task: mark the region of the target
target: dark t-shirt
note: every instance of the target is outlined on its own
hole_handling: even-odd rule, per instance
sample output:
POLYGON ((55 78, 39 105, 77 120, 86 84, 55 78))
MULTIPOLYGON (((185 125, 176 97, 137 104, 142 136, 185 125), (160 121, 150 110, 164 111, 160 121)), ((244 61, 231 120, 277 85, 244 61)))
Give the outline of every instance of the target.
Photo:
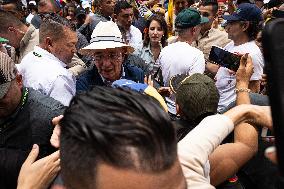
POLYGON ((63 114, 65 107, 61 103, 34 90, 23 88, 23 94, 26 94, 26 100, 22 96, 22 101, 16 111, 16 112, 7 119, 5 121, 1 120, 2 124, 0 126, 0 189, 16 188, 18 175, 21 167, 28 155, 34 144, 38 144, 40 149, 38 158, 41 158, 52 153, 56 150, 50 144, 50 138, 52 134, 53 128, 51 121, 56 116, 63 114))

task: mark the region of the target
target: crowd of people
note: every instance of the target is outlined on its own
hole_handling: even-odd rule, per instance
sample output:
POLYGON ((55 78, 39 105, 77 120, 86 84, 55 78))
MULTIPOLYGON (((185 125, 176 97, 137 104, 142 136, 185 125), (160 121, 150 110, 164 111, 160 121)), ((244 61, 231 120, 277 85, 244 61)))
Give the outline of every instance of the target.
POLYGON ((273 128, 264 70, 265 65, 261 40, 262 29, 272 20, 280 19, 284 6, 283 0, 79 0, 0 0, 0 189, 70 189, 112 189, 195 189, 284 189, 284 181, 277 169, 275 158, 273 128), (216 46, 238 58, 238 70, 232 70, 211 59, 211 49, 216 46))

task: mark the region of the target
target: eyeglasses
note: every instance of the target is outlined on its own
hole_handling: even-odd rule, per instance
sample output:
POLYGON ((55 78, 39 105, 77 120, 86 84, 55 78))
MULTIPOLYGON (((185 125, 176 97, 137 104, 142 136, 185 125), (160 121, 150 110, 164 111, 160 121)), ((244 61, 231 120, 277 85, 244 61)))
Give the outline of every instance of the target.
POLYGON ((113 52, 112 54, 112 52, 108 54, 107 53, 103 54, 94 55, 93 61, 98 62, 102 62, 104 60, 109 59, 113 61, 115 61, 121 58, 122 53, 117 53, 113 52))

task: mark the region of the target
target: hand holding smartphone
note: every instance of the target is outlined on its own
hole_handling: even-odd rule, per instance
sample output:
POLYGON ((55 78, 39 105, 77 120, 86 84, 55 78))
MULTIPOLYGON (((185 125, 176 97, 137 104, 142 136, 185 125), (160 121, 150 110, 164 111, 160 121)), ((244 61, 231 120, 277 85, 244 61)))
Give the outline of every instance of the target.
POLYGON ((209 56, 209 60, 214 62, 222 67, 224 67, 236 72, 238 69, 240 64, 241 56, 234 54, 225 50, 221 48, 216 46, 212 46, 209 56))

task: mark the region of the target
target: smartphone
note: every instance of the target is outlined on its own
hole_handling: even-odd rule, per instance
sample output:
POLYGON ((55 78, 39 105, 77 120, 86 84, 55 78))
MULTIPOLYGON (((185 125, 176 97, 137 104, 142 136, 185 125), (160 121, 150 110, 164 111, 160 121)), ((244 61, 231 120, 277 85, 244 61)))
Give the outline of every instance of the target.
POLYGON ((273 10, 272 12, 272 16, 276 18, 284 18, 284 11, 278 10, 273 10))
POLYGON ((236 72, 238 70, 240 63, 241 56, 234 54, 225 50, 221 48, 216 46, 212 46, 209 56, 209 60, 212 61, 217 64, 221 66, 227 68, 236 72))
POLYGON ((279 18, 271 21, 266 24, 262 34, 262 40, 263 52, 265 63, 264 69, 267 74, 268 86, 269 98, 271 106, 273 122, 274 132, 275 138, 275 142, 277 150, 278 163, 281 173, 284 174, 284 63, 283 65, 284 55, 284 19, 279 18))

